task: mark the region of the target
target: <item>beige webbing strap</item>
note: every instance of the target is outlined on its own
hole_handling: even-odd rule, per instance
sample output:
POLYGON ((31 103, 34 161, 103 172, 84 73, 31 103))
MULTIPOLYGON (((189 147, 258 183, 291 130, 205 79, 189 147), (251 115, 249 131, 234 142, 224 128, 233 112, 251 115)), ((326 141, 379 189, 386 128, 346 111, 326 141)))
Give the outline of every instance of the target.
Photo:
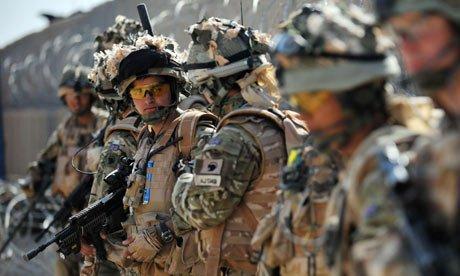
POLYGON ((277 115, 270 111, 256 108, 243 108, 231 112, 222 118, 219 122, 217 129, 219 129, 226 125, 228 120, 233 117, 236 116, 240 116, 244 117, 251 116, 255 116, 267 118, 277 125, 278 127, 282 129, 284 128, 283 123, 283 119, 282 119, 277 115))
POLYGON ((160 139, 158 142, 159 147, 160 146, 162 146, 166 145, 171 138, 176 128, 180 121, 180 117, 178 117, 172 121, 168 126, 168 127, 164 133, 164 134, 160 139))
POLYGON ((196 110, 186 111, 181 117, 183 118, 179 124, 178 131, 178 137, 183 137, 183 138, 178 145, 180 153, 182 153, 183 157, 187 157, 190 156, 190 153, 195 141, 196 135, 197 126, 200 120, 204 118, 217 124, 218 118, 214 115, 210 113, 205 112, 196 110))
POLYGON ((180 153, 185 157, 189 157, 196 131, 196 127, 201 116, 202 112, 186 112, 183 116, 178 128, 178 136, 183 138, 178 144, 180 153))
POLYGON ((218 276, 220 273, 221 249, 222 241, 226 223, 224 222, 214 228, 214 229, 206 231, 206 234, 210 234, 211 243, 205 263, 205 276, 218 276))
POLYGON ((245 202, 241 202, 241 204, 239 205, 237 210, 241 215, 244 219, 244 221, 250 228, 254 233, 257 228, 258 224, 258 221, 254 215, 251 210, 246 204, 245 202))

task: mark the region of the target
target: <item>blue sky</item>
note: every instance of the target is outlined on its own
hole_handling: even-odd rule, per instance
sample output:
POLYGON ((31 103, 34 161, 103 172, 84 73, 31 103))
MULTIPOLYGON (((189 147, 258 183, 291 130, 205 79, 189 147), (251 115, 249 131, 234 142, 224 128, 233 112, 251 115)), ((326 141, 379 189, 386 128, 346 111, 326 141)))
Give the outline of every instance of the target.
POLYGON ((46 18, 39 15, 42 13, 49 13, 57 15, 66 16, 78 11, 87 11, 101 3, 109 1, 107 0, 0 0, 0 48, 1 48, 30 33, 42 30, 44 28, 48 25, 46 18))

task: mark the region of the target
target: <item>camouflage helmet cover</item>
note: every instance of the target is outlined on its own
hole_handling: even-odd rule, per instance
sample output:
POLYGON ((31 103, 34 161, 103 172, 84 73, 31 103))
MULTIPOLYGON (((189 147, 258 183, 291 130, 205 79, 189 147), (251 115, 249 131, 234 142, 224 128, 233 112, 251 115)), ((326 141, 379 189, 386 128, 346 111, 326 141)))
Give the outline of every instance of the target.
POLYGON ((118 94, 114 88, 108 75, 106 70, 105 70, 108 57, 106 51, 96 52, 94 55, 94 63, 93 67, 88 75, 89 79, 93 85, 97 94, 102 98, 116 100, 120 100, 122 99, 118 94))
POLYGON ((115 20, 115 24, 111 26, 101 34, 95 38, 96 48, 97 51, 101 51, 109 49, 115 44, 133 44, 135 41, 138 34, 143 31, 142 25, 138 21, 124 17, 126 16, 118 15, 115 20))
POLYGON ((440 14, 446 17, 453 22, 458 25, 460 25, 460 0, 374 0, 376 13, 378 16, 380 21, 384 21, 393 16, 409 12, 435 12, 440 14))
POLYGON ((373 25, 374 19, 357 7, 353 6, 346 11, 334 5, 307 5, 300 10, 292 14, 289 19, 281 24, 282 32, 274 38, 275 45, 274 50, 275 55, 289 57, 285 60, 298 60, 294 66, 284 65, 283 93, 289 94, 308 91, 312 92, 323 90, 338 92, 349 90, 379 78, 385 78, 390 75, 399 73, 399 67, 396 59, 385 54, 392 44, 378 33, 373 25), (293 55, 299 59, 291 58, 293 55))
POLYGON ((184 60, 184 53, 180 53, 178 44, 173 39, 163 36, 151 36, 147 34, 138 37, 134 45, 125 45, 117 44, 110 50, 106 51, 106 60, 103 66, 104 74, 117 89, 119 95, 123 96, 129 86, 133 83, 135 79, 141 76, 152 75, 169 76, 174 78, 179 82, 187 82, 186 76, 181 67, 184 60))
POLYGON ((210 63, 210 66, 216 63, 222 65, 243 59, 253 55, 259 55, 268 53, 269 49, 270 37, 266 34, 246 27, 232 20, 212 17, 208 19, 204 19, 197 23, 192 25, 186 30, 192 37, 192 42, 189 47, 189 54, 187 60, 187 65, 210 63))
POLYGON ((101 34, 95 38, 97 50, 94 56, 94 64, 89 76, 90 80, 93 84, 98 95, 102 98, 116 100, 121 100, 114 88, 104 69, 107 56, 104 51, 112 48, 114 44, 123 44, 125 45, 134 44, 137 37, 142 35, 142 26, 138 21, 127 18, 121 15, 118 15, 115 20, 115 24, 111 26, 101 34))

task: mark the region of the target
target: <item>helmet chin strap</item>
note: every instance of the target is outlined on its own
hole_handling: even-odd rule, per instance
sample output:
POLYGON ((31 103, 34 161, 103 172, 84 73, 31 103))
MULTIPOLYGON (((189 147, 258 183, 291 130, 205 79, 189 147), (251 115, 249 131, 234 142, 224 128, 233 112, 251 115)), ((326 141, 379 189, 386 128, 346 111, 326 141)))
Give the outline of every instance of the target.
POLYGON ((141 115, 142 120, 146 123, 149 124, 159 122, 165 119, 169 116, 171 110, 177 106, 177 101, 175 101, 175 102, 171 104, 166 106, 157 107, 156 106, 157 110, 151 114, 149 113, 150 114, 141 115))

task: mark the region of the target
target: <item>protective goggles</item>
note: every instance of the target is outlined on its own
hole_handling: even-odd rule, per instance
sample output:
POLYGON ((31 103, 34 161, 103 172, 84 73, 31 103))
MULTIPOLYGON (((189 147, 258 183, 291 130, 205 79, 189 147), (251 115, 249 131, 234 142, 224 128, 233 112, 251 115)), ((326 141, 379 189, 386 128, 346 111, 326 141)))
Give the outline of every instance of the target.
POLYGON ((147 86, 135 87, 130 89, 130 94, 132 99, 143 99, 145 98, 147 94, 149 94, 153 97, 161 97, 165 95, 170 92, 170 85, 167 83, 157 83, 159 84, 145 85, 147 86))
POLYGON ((332 93, 328 91, 319 91, 317 92, 306 92, 298 93, 291 95, 289 99, 291 104, 296 107, 302 112, 309 113, 311 114, 316 112, 322 105, 332 97, 332 93))

